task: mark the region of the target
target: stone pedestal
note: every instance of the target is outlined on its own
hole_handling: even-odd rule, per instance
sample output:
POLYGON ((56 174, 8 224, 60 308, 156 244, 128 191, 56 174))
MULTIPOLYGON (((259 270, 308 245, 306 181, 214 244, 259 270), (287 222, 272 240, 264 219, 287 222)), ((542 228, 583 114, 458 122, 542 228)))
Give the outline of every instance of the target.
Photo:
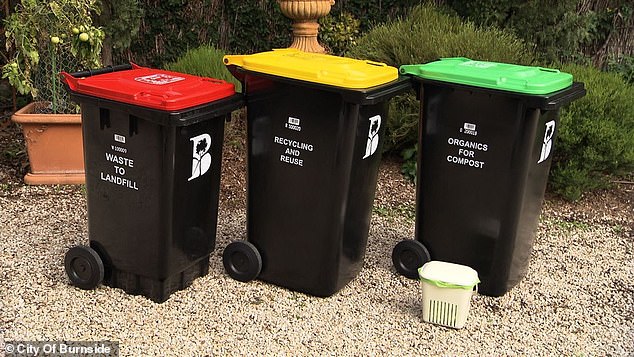
POLYGON ((325 52, 324 47, 319 44, 317 40, 319 25, 316 21, 320 18, 327 15, 330 11, 331 7, 336 2, 333 0, 278 0, 282 12, 285 16, 294 20, 293 26, 293 42, 290 47, 299 49, 306 52, 321 53, 325 52))

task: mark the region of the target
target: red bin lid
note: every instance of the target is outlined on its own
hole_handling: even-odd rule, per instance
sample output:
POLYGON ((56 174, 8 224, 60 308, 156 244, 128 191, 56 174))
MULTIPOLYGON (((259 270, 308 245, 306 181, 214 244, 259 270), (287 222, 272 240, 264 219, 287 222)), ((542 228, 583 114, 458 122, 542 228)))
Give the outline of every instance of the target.
POLYGON ((142 67, 132 63, 132 69, 112 72, 86 77, 77 78, 67 73, 62 72, 63 79, 73 92, 96 97, 166 111, 176 111, 205 104, 228 97, 236 93, 233 84, 222 80, 196 76, 181 73, 142 67))

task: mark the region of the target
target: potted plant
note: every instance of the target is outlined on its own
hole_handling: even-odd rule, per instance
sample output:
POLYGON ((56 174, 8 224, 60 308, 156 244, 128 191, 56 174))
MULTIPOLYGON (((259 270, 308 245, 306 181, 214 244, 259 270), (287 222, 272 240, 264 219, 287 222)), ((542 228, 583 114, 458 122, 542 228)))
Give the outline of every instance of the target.
POLYGON ((14 113, 12 119, 22 126, 29 158, 30 171, 25 177, 26 184, 77 184, 85 182, 81 128, 81 119, 78 106, 71 102, 59 78, 59 71, 74 72, 84 68, 100 67, 100 56, 104 34, 101 29, 93 26, 91 15, 99 12, 98 0, 64 0, 46 1, 22 0, 16 7, 14 12, 5 20, 6 38, 6 46, 8 50, 13 49, 15 55, 2 69, 2 77, 7 79, 22 94, 30 94, 35 101, 14 113))

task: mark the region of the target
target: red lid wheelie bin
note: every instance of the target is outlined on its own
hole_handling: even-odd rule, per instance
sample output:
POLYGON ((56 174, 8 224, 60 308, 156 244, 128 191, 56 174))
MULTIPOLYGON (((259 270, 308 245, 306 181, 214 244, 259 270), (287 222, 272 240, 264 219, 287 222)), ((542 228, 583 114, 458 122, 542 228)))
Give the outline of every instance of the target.
POLYGON ((221 160, 225 122, 234 110, 243 105, 242 95, 235 93, 233 84, 224 81, 132 65, 124 65, 72 74, 62 73, 73 100, 81 105, 87 192, 89 246, 77 246, 70 249, 65 256, 65 268, 72 284, 84 289, 93 289, 103 281, 108 286, 121 288, 131 294, 140 294, 162 303, 175 291, 186 288, 197 277, 207 275, 209 256, 215 245, 221 160))

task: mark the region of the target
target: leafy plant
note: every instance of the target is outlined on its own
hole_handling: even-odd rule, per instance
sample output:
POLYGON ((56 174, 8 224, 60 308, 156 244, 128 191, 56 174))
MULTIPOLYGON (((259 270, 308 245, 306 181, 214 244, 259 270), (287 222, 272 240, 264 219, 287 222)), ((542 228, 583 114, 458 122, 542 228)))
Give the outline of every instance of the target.
POLYGON ((404 64, 423 63, 443 57, 467 57, 480 60, 524 64, 531 64, 534 59, 527 44, 511 33, 494 28, 480 28, 471 22, 465 22, 455 15, 445 13, 430 3, 414 7, 407 18, 384 25, 378 26, 359 39, 356 45, 346 54, 352 57, 370 59, 385 62, 396 67, 404 64))
POLYGON ((413 145, 415 146, 404 149, 401 153, 401 156, 404 162, 401 169, 401 173, 407 178, 413 181, 417 174, 417 156, 418 144, 413 145))
MULTIPOLYGON (((135 58, 136 62, 155 67, 164 67, 166 63, 174 62, 188 50, 204 44, 212 44, 233 53, 252 53, 290 46, 291 21, 283 16, 275 0, 248 0, 234 1, 212 0, 171 0, 169 1, 140 1, 140 10, 144 13, 138 36, 133 39, 128 53, 124 53, 123 57, 135 58)), ((122 62, 126 58, 117 58, 121 54, 114 53, 115 62, 122 62)))
POLYGON ((100 63, 100 55, 104 34, 102 30, 93 26, 91 15, 100 11, 96 0, 60 0, 45 2, 30 0, 22 0, 16 7, 15 11, 5 20, 6 30, 6 49, 15 51, 15 56, 2 67, 2 77, 7 79, 22 94, 31 94, 35 99, 51 101, 53 112, 68 110, 68 106, 57 101, 65 97, 65 92, 61 87, 58 77, 60 71, 75 71, 83 67, 98 67, 100 63))
POLYGON ((600 27, 602 23, 595 12, 589 11, 577 11, 579 0, 562 0, 558 1, 540 0, 531 1, 515 0, 504 1, 496 0, 474 0, 470 1, 448 0, 444 2, 461 16, 482 26, 492 26, 507 29, 526 41, 535 44, 535 54, 545 63, 561 60, 578 59, 581 55, 580 48, 583 43, 590 42, 594 36, 598 36, 597 32, 604 33, 600 27))
POLYGON ((378 1, 356 0, 337 0, 331 10, 331 14, 335 15, 341 12, 345 12, 349 13, 356 18, 360 20, 360 30, 363 32, 367 31, 378 25, 386 23, 403 16, 407 15, 412 7, 421 3, 421 0, 384 0, 378 1))
POLYGON ((560 129, 555 147, 552 171, 550 177, 550 189, 568 199, 573 200, 580 198, 583 192, 610 186, 610 177, 631 175, 634 168, 634 99, 634 86, 625 82, 618 74, 602 72, 591 67, 575 65, 565 65, 560 69, 573 74, 575 80, 584 82, 587 89, 587 96, 574 102, 568 107, 562 109, 560 129))
POLYGON ((138 35, 139 30, 143 13, 140 0, 112 0, 100 2, 102 10, 100 15, 96 20, 104 29, 106 36, 104 40, 104 47, 102 53, 102 58, 105 64, 112 64, 113 51, 119 54, 124 50, 129 48, 132 42, 138 35))
POLYGON ((623 79, 630 84, 634 84, 634 56, 628 56, 624 55, 619 57, 613 56, 608 59, 607 64, 607 71, 616 73, 620 74, 623 79))
POLYGON ((563 0, 559 1, 539 0, 528 1, 522 0, 474 0, 470 1, 456 0, 436 0, 447 5, 461 16, 483 26, 494 26, 512 31, 518 36, 527 41, 535 44, 535 53, 544 63, 573 61, 578 64, 593 64, 598 67, 604 67, 606 59, 613 53, 631 54, 631 33, 634 5, 631 0, 563 0))
POLYGON ((320 19, 319 20, 320 27, 319 32, 319 39, 327 48, 330 53, 334 55, 343 55, 350 47, 354 46, 359 35, 360 21, 351 14, 346 12, 343 12, 338 15, 328 15, 320 19))

